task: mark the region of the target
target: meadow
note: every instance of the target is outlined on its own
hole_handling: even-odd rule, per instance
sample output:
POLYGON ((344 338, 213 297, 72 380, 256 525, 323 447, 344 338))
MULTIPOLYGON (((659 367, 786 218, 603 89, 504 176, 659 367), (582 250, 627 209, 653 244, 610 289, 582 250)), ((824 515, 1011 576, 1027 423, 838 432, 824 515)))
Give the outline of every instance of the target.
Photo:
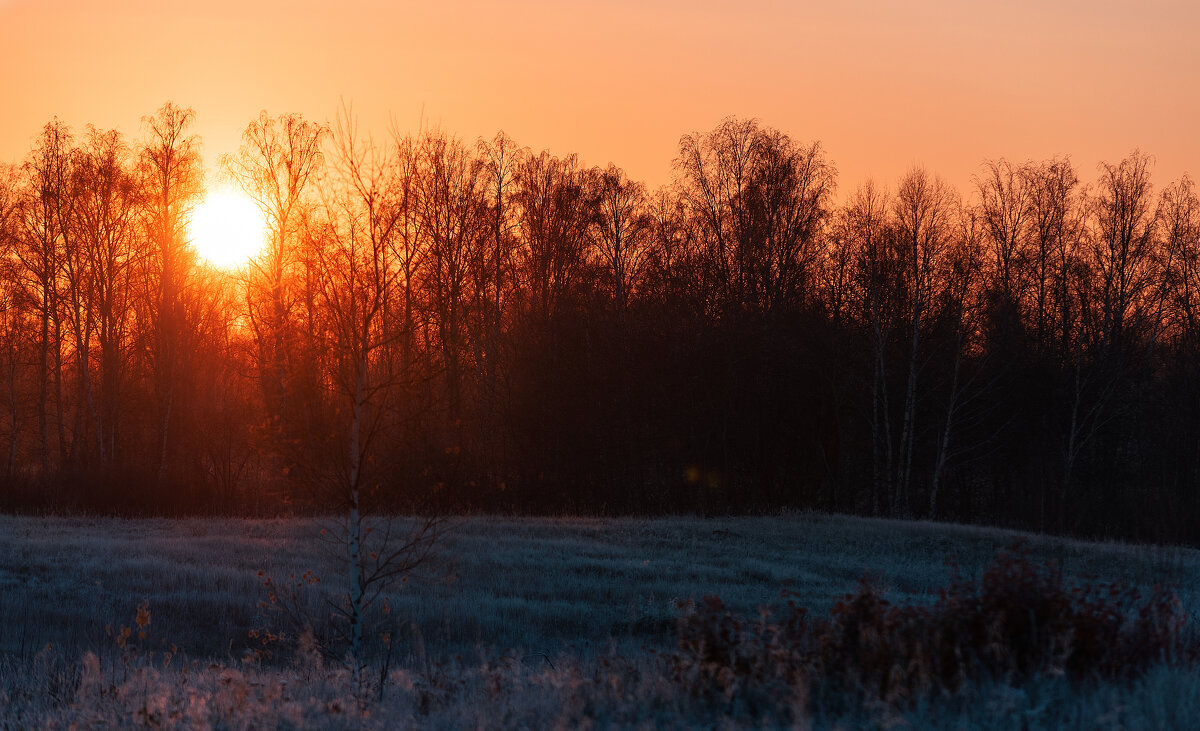
POLYGON ((823 617, 868 574, 877 590, 895 605, 926 605, 956 577, 977 580, 999 550, 1021 540, 1032 562, 1059 566, 1067 580, 1117 582, 1132 587, 1171 586, 1189 618, 1200 608, 1200 553, 1186 548, 1093 543, 965 526, 804 514, 761 517, 621 519, 458 517, 438 544, 435 561, 386 593, 387 616, 377 613, 372 631, 393 649, 385 656, 378 648, 362 678, 302 643, 264 642, 263 636, 289 632, 266 602, 265 578, 280 584, 311 571, 301 597, 305 613, 317 619, 344 588, 338 556, 321 540, 322 519, 138 519, 0 516, 0 723, 3 727, 146 724, 173 727, 504 727, 758 724, 823 727, 889 725, 1015 728, 1169 727, 1200 716, 1200 675, 1193 666, 1163 661, 1135 678, 1086 682, 1055 675, 975 684, 952 695, 896 705, 872 703, 816 707, 797 686, 786 714, 728 694, 707 695, 688 685, 675 658, 679 621, 688 603, 718 595, 731 615, 757 619, 761 607, 782 611, 785 598, 823 617))

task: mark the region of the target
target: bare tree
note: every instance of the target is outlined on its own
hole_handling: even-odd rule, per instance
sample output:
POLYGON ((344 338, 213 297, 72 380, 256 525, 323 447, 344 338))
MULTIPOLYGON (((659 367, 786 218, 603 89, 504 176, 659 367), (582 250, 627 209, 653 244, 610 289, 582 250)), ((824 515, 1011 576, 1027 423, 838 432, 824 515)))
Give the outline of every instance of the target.
POLYGON ((955 452, 952 448, 952 441, 961 418, 961 411, 967 400, 965 393, 970 381, 963 373, 964 360, 971 340, 979 328, 975 318, 978 310, 976 282, 980 268, 983 229, 991 224, 981 225, 981 218, 987 217, 975 209, 964 207, 957 214, 958 225, 941 274, 941 301, 942 317, 950 331, 950 378, 943 421, 937 440, 929 490, 929 517, 937 517, 939 492, 946 467, 955 452))
POLYGON ((521 244, 519 255, 530 311, 543 322, 548 322, 557 314, 565 299, 579 283, 584 266, 589 218, 587 176, 574 155, 559 159, 544 151, 523 159, 517 173, 517 187, 514 198, 519 208, 518 227, 521 244))
POLYGON ((15 258, 20 234, 21 183, 18 170, 12 166, 0 164, 0 359, 7 412, 8 447, 5 474, 11 478, 16 468, 20 439, 20 399, 17 385, 29 332, 33 330, 29 321, 31 302, 21 275, 19 261, 15 258))
POLYGON ((1025 183, 1028 179, 1027 166, 1015 166, 1006 159, 985 162, 985 174, 974 181, 981 201, 979 211, 992 253, 991 269, 992 287, 1000 300, 995 306, 1002 312, 999 316, 1013 324, 1021 321, 1026 265, 1026 249, 1032 210, 1029 191, 1025 183))
POLYGON ((1096 194, 1092 201, 1091 262, 1098 275, 1099 320, 1105 346, 1119 356, 1129 346, 1138 326, 1144 326, 1146 317, 1144 296, 1154 277, 1155 213, 1149 168, 1151 158, 1136 151, 1118 164, 1103 163, 1096 194))
POLYGON ((1031 258, 1034 294, 1034 321, 1039 347, 1044 354, 1056 341, 1059 353, 1068 352, 1074 317, 1071 299, 1070 272, 1077 255, 1075 250, 1080 223, 1076 198, 1077 177, 1068 158, 1060 158, 1024 168, 1025 188, 1028 192, 1032 234, 1031 258))
POLYGON ((428 238, 424 228, 425 218, 423 214, 421 194, 424 171, 424 149, 422 141, 412 135, 393 132, 395 171, 393 188, 396 222, 388 242, 392 258, 398 270, 401 300, 392 317, 398 321, 400 360, 404 367, 413 368, 417 366, 416 338, 418 326, 417 313, 422 294, 420 278, 428 251, 428 238))
POLYGON ((247 294, 248 313, 256 335, 260 377, 266 402, 285 439, 290 435, 288 386, 293 357, 291 312, 295 301, 290 284, 296 266, 295 239, 306 188, 318 173, 323 162, 322 143, 327 133, 325 126, 304 120, 299 114, 288 114, 273 118, 264 111, 244 131, 238 155, 223 159, 224 167, 259 207, 268 223, 269 241, 263 252, 252 261, 247 294))
POLYGON ((760 293, 755 296, 765 311, 779 311, 801 303, 809 294, 817 263, 821 257, 824 240, 822 234, 829 212, 829 202, 835 188, 836 172, 826 159, 819 143, 800 145, 783 133, 773 130, 763 131, 760 157, 751 182, 752 229, 742 235, 750 234, 753 242, 747 254, 753 289, 760 293))
POLYGON ((825 256, 818 262, 817 273, 821 301, 825 304, 835 330, 843 326, 849 313, 854 281, 854 264, 856 232, 853 230, 854 224, 847 208, 843 207, 832 216, 828 233, 828 244, 825 249, 825 256))
POLYGON ((38 361, 37 375, 38 381, 40 464, 44 471, 55 465, 50 449, 50 420, 53 415, 57 436, 57 461, 64 460, 68 449, 65 431, 63 384, 62 284, 61 272, 67 247, 64 225, 74 204, 72 169, 72 136, 65 125, 55 120, 45 126, 35 149, 24 165, 26 192, 21 205, 22 232, 17 253, 30 286, 39 316, 38 361))
POLYGON ((611 278, 612 294, 620 323, 624 321, 628 297, 641 272, 649 246, 651 219, 646 211, 647 203, 644 185, 628 179, 620 168, 612 165, 597 174, 594 208, 595 212, 592 227, 592 241, 611 278))
POLYGON ((747 308, 767 312, 780 309, 803 295, 820 257, 820 240, 837 174, 825 158, 819 143, 801 145, 780 131, 761 127, 756 120, 727 119, 706 135, 686 135, 680 141, 680 154, 675 163, 684 194, 703 231, 711 269, 727 312, 747 308))
POLYGON ((146 262, 145 281, 147 313, 151 330, 149 352, 159 410, 158 425, 158 475, 165 475, 169 464, 172 430, 181 393, 186 386, 183 370, 187 365, 188 338, 185 288, 194 267, 194 255, 188 247, 187 226, 191 211, 202 190, 202 172, 198 139, 187 134, 195 118, 195 110, 181 108, 168 101, 155 115, 143 118, 147 134, 139 148, 138 170, 145 202, 144 219, 147 235, 153 246, 153 254, 146 262))
POLYGON ((1192 178, 1185 175, 1182 179, 1165 189, 1161 195, 1157 214, 1163 237, 1163 246, 1173 266, 1167 268, 1162 289, 1164 294, 1169 293, 1170 302, 1160 302, 1160 308, 1165 308, 1170 333, 1178 337, 1186 347, 1195 348, 1200 345, 1200 201, 1192 178))
POLYGON ((5 247, 6 252, 10 252, 15 243, 16 233, 14 228, 19 216, 18 207, 20 193, 18 171, 15 167, 9 164, 0 163, 0 245, 5 247))
POLYGON ((500 367, 500 346, 507 305, 515 287, 513 257, 516 244, 514 233, 515 226, 512 199, 518 162, 529 153, 501 131, 490 141, 479 141, 478 154, 483 163, 485 196, 490 222, 489 245, 481 248, 484 254, 480 274, 480 281, 475 287, 486 303, 483 326, 486 333, 486 346, 481 360, 485 373, 490 408, 495 409, 500 367))
POLYGON ((314 282, 320 344, 330 355, 322 381, 329 385, 329 408, 322 420, 324 429, 310 446, 330 445, 334 450, 312 474, 322 479, 345 512, 345 519, 330 537, 343 550, 347 565, 347 590, 334 612, 343 620, 352 670, 359 679, 366 651, 364 632, 365 613, 394 579, 409 574, 427 559, 443 524, 436 518, 418 519, 405 530, 389 519, 372 519, 367 501, 380 480, 376 459, 386 440, 386 417, 395 388, 404 374, 396 371, 397 362, 385 355, 393 335, 385 316, 396 295, 400 273, 391 258, 389 241, 398 218, 390 181, 392 167, 388 157, 358 135, 356 121, 346 107, 333 131, 333 178, 324 181, 322 207, 307 222, 305 241, 314 282))
POLYGON ((728 118, 706 135, 686 135, 680 139, 680 153, 674 164, 680 177, 681 188, 692 214, 700 221, 708 257, 720 299, 725 308, 738 307, 745 301, 746 282, 740 264, 744 259, 743 253, 750 216, 747 206, 749 199, 747 194, 762 141, 757 121, 728 118))
POLYGON ((647 295, 662 305, 673 304, 678 305, 696 298, 703 302, 703 296, 698 293, 701 287, 695 276, 699 267, 697 261, 699 255, 694 223, 689 216, 684 198, 673 188, 663 187, 656 191, 647 203, 650 228, 646 267, 647 295))
POLYGON ((916 168, 902 178, 894 201, 897 241, 903 266, 901 274, 907 300, 906 317, 910 334, 909 340, 896 481, 893 485, 891 509, 893 515, 899 515, 904 509, 909 493, 917 433, 917 398, 922 358, 922 340, 927 312, 932 303, 942 258, 948 245, 954 201, 952 192, 941 180, 930 176, 923 168, 916 168))
POLYGON ((455 420, 460 416, 461 399, 465 373, 464 360, 467 356, 467 310, 476 297, 472 290, 472 270, 476 270, 488 225, 484 191, 483 164, 458 140, 440 133, 432 133, 425 138, 423 146, 424 170, 420 195, 423 230, 429 242, 425 271, 426 292, 430 302, 430 314, 435 324, 445 378, 450 413, 455 420))
POLYGON ((898 287, 901 266, 894 241, 891 197, 869 181, 858 188, 842 212, 835 230, 843 244, 853 252, 855 287, 851 290, 857 297, 854 308, 869 333, 871 368, 871 408, 870 427, 872 451, 872 474, 871 507, 873 514, 881 514, 885 501, 890 500, 895 474, 896 449, 892 433, 890 371, 888 362, 889 346, 899 304, 898 287))
POLYGON ((142 200, 136 180, 130 168, 130 152, 118 132, 91 129, 78 156, 79 195, 76 206, 77 250, 65 260, 74 303, 72 320, 76 328, 76 338, 80 343, 79 369, 83 379, 82 387, 94 427, 94 437, 101 462, 107 464, 115 461, 118 451, 121 392, 126 366, 134 269, 139 252, 137 218, 142 200), (93 334, 97 342, 96 365, 99 375, 99 399, 94 392, 91 362, 93 358, 90 343, 93 334))

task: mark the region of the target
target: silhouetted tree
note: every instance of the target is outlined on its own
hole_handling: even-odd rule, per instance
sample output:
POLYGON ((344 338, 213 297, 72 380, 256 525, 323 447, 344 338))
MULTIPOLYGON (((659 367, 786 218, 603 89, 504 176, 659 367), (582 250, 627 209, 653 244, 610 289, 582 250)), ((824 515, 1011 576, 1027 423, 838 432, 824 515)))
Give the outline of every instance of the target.
POLYGON ((188 218, 203 185, 192 111, 168 103, 146 121, 145 137, 130 149, 118 133, 89 129, 77 138, 58 120, 45 125, 19 169, 0 169, 0 443, 8 450, 2 505, 130 510, 260 510, 337 505, 348 517, 338 532, 350 569, 344 614, 350 644, 362 650, 362 615, 375 587, 428 545, 387 540, 371 549, 370 512, 413 504, 538 511, 747 510, 790 506, 995 522, 1054 530, 1195 541, 1200 455, 1200 202, 1189 177, 1154 192, 1145 154, 1102 165, 1088 188, 1065 156, 1037 162, 986 161, 965 201, 920 167, 888 192, 868 182, 834 205, 835 171, 822 149, 752 120, 731 119, 681 140, 672 183, 651 193, 617 167, 589 168, 571 154, 530 153, 502 133, 468 146, 444 131, 394 132, 382 146, 359 134, 347 107, 332 133, 295 115, 256 117, 226 168, 266 213, 272 239, 242 279, 199 263, 188 239, 188 218))
POLYGON ((390 159, 358 135, 356 121, 346 107, 334 128, 334 176, 325 182, 323 204, 304 233, 316 284, 315 305, 322 345, 330 354, 322 381, 328 388, 326 405, 307 446, 318 458, 308 473, 321 482, 345 515, 333 538, 347 553, 347 591, 336 613, 346 621, 345 633, 356 679, 363 666, 365 649, 363 633, 365 613, 392 579, 408 573, 426 559, 437 537, 440 521, 432 518, 417 521, 410 529, 394 532, 392 521, 372 521, 368 498, 377 496, 383 478, 379 455, 388 448, 387 416, 397 383, 405 376, 385 353, 393 336, 385 317, 397 293, 398 269, 391 264, 389 242, 398 216, 388 184, 392 170, 390 159))
POLYGON ((195 110, 180 108, 168 102, 155 115, 144 118, 146 136, 139 148, 138 170, 146 202, 143 212, 147 235, 154 252, 145 260, 144 285, 147 290, 144 314, 148 340, 148 351, 158 409, 158 475, 164 476, 170 463, 173 429, 187 384, 191 340, 187 331, 186 292, 194 265, 194 254, 188 247, 187 225, 191 211, 201 193, 203 181, 198 139, 187 134, 195 118, 195 110))
POLYGON ((950 239, 954 202, 951 191, 941 180, 930 176, 924 169, 916 168, 901 179, 893 204, 896 229, 896 243, 901 263, 900 280, 906 305, 904 315, 909 332, 900 433, 898 446, 896 479, 892 486, 891 513, 897 515, 905 511, 911 485, 918 426, 918 390, 923 350, 922 341, 929 309, 932 307, 940 272, 950 239))
POLYGON ((131 168, 130 151, 117 131, 91 130, 78 158, 79 194, 76 204, 77 250, 67 261, 72 290, 75 294, 74 321, 80 346, 79 369, 83 379, 82 385, 94 426, 97 452, 103 465, 119 461, 122 391, 128 368, 128 355, 135 270, 142 253, 138 221, 143 196, 131 168), (99 376, 99 399, 95 395, 91 372, 94 359, 99 376), (93 334, 97 342, 96 353, 92 352, 90 341, 93 334))
POLYGON ((439 133, 427 136, 423 143, 424 172, 420 194, 422 226, 429 243, 425 272, 425 281, 430 304, 430 314, 435 328, 451 418, 456 420, 462 417, 461 405, 467 361, 470 357, 467 338, 469 307, 474 300, 472 268, 477 263, 487 227, 482 163, 457 139, 439 133))
POLYGON ((687 201, 701 225, 708 255, 710 272, 715 279, 726 314, 747 309, 771 312, 801 294, 819 254, 817 244, 834 186, 835 173, 825 160, 818 142, 804 147, 779 131, 761 128, 757 121, 728 118, 707 135, 684 135, 676 165, 687 201))
POLYGON ((641 273, 649 245, 650 218, 646 211, 646 196, 644 186, 628 179, 622 170, 612 165, 599 173, 596 180, 595 216, 592 225, 592 240, 603 264, 609 273, 613 300, 620 321, 624 320, 629 294, 641 273))
POLYGON ((261 210, 268 225, 269 239, 263 251, 250 262, 247 297, 248 314, 254 330, 258 354, 258 372, 269 412, 276 421, 284 439, 291 438, 289 387, 294 358, 292 311, 295 304, 292 281, 297 266, 295 244, 306 188, 318 174, 323 161, 321 145, 328 131, 321 125, 307 121, 295 113, 272 118, 264 110, 244 131, 238 156, 224 159, 224 166, 261 210))
POLYGON ((3 379, 4 401, 7 412, 5 423, 7 444, 5 474, 11 481, 15 474, 20 446, 21 396, 18 387, 18 379, 22 374, 28 334, 35 329, 30 321, 31 303, 26 291, 16 255, 21 228, 21 182, 18 169, 8 165, 0 165, 0 355, 0 375, 3 379))
POLYGON ((1103 346, 1119 359, 1127 348, 1136 345, 1137 336, 1146 334, 1147 316, 1145 295, 1154 278, 1155 252, 1155 214, 1149 170, 1150 158, 1136 151, 1117 165, 1107 163, 1101 164, 1101 176, 1092 205, 1090 260, 1097 274, 1097 317, 1103 346))
POLYGON ((27 277, 39 317, 37 389, 39 436, 39 463, 43 471, 52 470, 66 458, 68 447, 66 439, 63 394, 63 349, 61 297, 62 293, 61 271, 67 247, 65 225, 74 204, 74 190, 72 174, 72 138, 68 128, 56 120, 45 126, 34 150, 24 165, 26 184, 21 209, 23 231, 18 240, 17 256, 27 277), (57 435, 56 456, 52 458, 50 436, 51 418, 57 435))

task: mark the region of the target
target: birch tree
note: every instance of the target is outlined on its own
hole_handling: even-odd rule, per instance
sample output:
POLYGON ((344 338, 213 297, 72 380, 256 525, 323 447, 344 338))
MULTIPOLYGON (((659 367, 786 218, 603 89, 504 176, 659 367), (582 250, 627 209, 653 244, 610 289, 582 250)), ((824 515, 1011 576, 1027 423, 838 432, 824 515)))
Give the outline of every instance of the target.
POLYGON ((268 409, 284 437, 291 437, 289 383, 295 356, 291 321, 295 295, 291 290, 297 264, 295 239, 306 190, 319 173, 323 160, 322 144, 328 131, 323 125, 306 121, 297 113, 271 117, 264 110, 244 131, 238 155, 224 159, 224 167, 262 212, 268 225, 269 239, 263 252, 251 261, 247 303, 258 351, 258 371, 268 409))
POLYGON ((868 333, 871 381, 870 430, 872 465, 870 498, 872 514, 879 515, 890 498, 895 477, 896 447, 892 432, 892 409, 890 347, 898 306, 899 261, 894 240, 894 226, 891 218, 892 206, 890 195, 869 181, 859 187, 842 213, 835 229, 843 245, 853 250, 856 301, 853 308, 868 333))
POLYGON ((1028 275, 1026 250, 1031 216, 1030 194, 1027 187, 1026 167, 1002 160, 985 162, 985 175, 976 178, 975 183, 980 200, 979 212, 983 230, 987 237, 991 254, 991 267, 992 289, 996 296, 995 316, 1008 327, 1021 324, 1025 279, 1028 275))
POLYGON ((30 323, 31 303, 21 275, 19 263, 15 256, 19 234, 21 181, 17 167, 0 164, 0 365, 6 411, 7 440, 5 475, 11 478, 16 470, 20 445, 20 405, 23 400, 18 392, 18 379, 21 374, 29 332, 34 330, 30 323))
POLYGON ((40 467, 45 471, 59 465, 66 457, 68 448, 65 431, 63 383, 64 348, 62 326, 62 268, 67 249, 65 225, 74 202, 71 171, 73 137, 65 125, 56 120, 44 126, 35 148, 23 166, 25 190, 20 209, 22 229, 16 252, 38 313, 38 330, 37 393, 40 467), (51 451, 51 426, 57 436, 55 455, 51 451))
POLYGON ((477 296, 472 290, 472 270, 476 271, 488 226, 484 189, 483 164, 457 139, 438 133, 427 136, 423 146, 424 168, 420 192, 422 228, 429 241, 425 270, 426 291, 430 304, 430 314, 435 324, 445 381, 449 412, 456 421, 460 415, 468 345, 468 309, 477 296))
POLYGON ((1070 286, 1071 270, 1077 254, 1076 247, 1079 224, 1078 208, 1076 204, 1078 178, 1068 158, 1058 158, 1024 168, 1024 184, 1028 194, 1032 243, 1030 256, 1033 282, 1033 317, 1039 349, 1044 353, 1056 350, 1060 353, 1068 352, 1075 317, 1070 286))
POLYGON ((78 169, 80 194, 76 207, 78 253, 67 259, 73 288, 86 294, 86 318, 81 318, 76 310, 77 339, 84 340, 79 369, 85 380, 83 386, 89 411, 94 424, 94 436, 101 464, 111 464, 118 459, 122 387, 126 376, 135 267, 140 256, 138 222, 141 194, 130 166, 130 151, 118 132, 91 129, 79 154, 78 169), (97 342, 95 361, 99 387, 93 385, 90 342, 93 335, 97 342))
POLYGON ((624 322, 629 294, 642 271, 648 249, 651 220, 646 210, 647 204, 644 184, 629 180, 621 169, 611 165, 597 175, 594 203, 595 211, 592 223, 592 242, 611 279, 610 287, 619 322, 624 322))
POLYGON ((364 632, 366 613, 395 579, 409 574, 429 557, 442 523, 435 518, 417 519, 406 528, 389 518, 371 517, 370 498, 377 493, 380 477, 376 460, 388 439, 386 418, 398 382, 405 376, 396 370, 397 362, 383 355, 395 332, 387 327, 385 316, 396 295, 399 272, 391 260, 389 243, 396 221, 396 210, 389 195, 390 159, 357 133, 357 123, 346 107, 333 130, 333 175, 324 181, 322 206, 305 231, 305 243, 313 273, 321 346, 331 354, 322 381, 328 385, 329 408, 323 420, 328 432, 313 435, 315 448, 324 443, 333 448, 320 475, 346 516, 331 538, 345 551, 347 591, 334 613, 344 621, 348 655, 356 679, 360 679, 367 648, 364 632))
POLYGON ((478 143, 478 155, 483 164, 483 186, 488 218, 488 244, 482 248, 476 289, 481 298, 482 328, 485 334, 480 358, 488 396, 488 407, 493 419, 497 405, 501 360, 501 343, 507 307, 515 289, 514 254, 516 243, 514 234, 513 191, 519 161, 529 154, 502 131, 491 140, 478 143))
POLYGON ((953 200, 951 191, 941 180, 932 176, 922 168, 916 168, 902 178, 893 204, 896 224, 897 243, 902 263, 901 275, 906 297, 906 318, 909 332, 906 369, 896 479, 892 486, 891 511, 893 515, 902 514, 909 496, 918 428, 918 391, 923 351, 922 337, 936 286, 939 266, 949 240, 953 200))
POLYGON ((978 309, 976 281, 980 269, 982 230, 987 224, 981 225, 979 210, 965 207, 958 212, 956 231, 952 234, 953 240, 941 274, 941 316, 949 333, 948 343, 950 348, 950 374, 943 420, 936 439, 934 460, 929 487, 929 515, 932 519, 938 515, 938 501, 946 468, 956 450, 952 448, 955 432, 962 418, 961 411, 969 398, 966 392, 971 380, 964 373, 964 361, 974 335, 978 330, 975 320, 978 309))
POLYGON ((1139 325, 1145 325, 1146 316, 1144 295, 1153 280, 1156 217, 1149 169, 1150 157, 1136 151, 1118 164, 1103 163, 1096 194, 1092 201, 1091 262, 1097 274, 1099 317, 1105 345, 1118 356, 1131 345, 1139 325))
POLYGON ((149 354, 158 406, 157 471, 161 478, 168 470, 175 424, 183 390, 187 388, 184 370, 188 364, 189 335, 186 330, 187 320, 185 288, 194 267, 194 254, 189 250, 187 227, 191 211, 200 196, 203 181, 198 139, 187 134, 195 119, 195 110, 179 107, 168 101, 155 115, 143 118, 146 135, 139 149, 138 169, 144 200, 144 224, 147 237, 153 247, 153 254, 144 263, 144 303, 149 329, 149 354))

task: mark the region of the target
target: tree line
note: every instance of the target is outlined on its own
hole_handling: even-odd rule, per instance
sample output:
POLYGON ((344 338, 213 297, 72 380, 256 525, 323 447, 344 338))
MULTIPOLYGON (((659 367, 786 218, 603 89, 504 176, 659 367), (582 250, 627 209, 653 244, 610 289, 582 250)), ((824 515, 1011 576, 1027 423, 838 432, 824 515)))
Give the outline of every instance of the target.
POLYGON ((92 127, 78 134, 56 119, 45 126, 23 163, 0 170, 0 446, 6 447, 0 502, 9 509, 253 513, 318 509, 331 493, 383 507, 538 512, 722 512, 796 508, 987 522, 1053 531, 1194 540, 1200 508, 1200 205, 1189 177, 1155 190, 1151 157, 1136 151, 1082 183, 1072 160, 987 161, 964 194, 918 166, 890 185, 867 182, 837 196, 837 172, 823 148, 752 120, 728 118, 709 131, 681 137, 672 183, 652 191, 620 170, 522 147, 504 134, 470 144, 436 128, 375 139, 361 132, 348 108, 330 125, 264 113, 247 125, 240 150, 222 159, 218 173, 257 202, 270 231, 263 251, 237 275, 205 265, 190 245, 187 222, 205 187, 192 110, 168 104, 146 119, 138 140, 92 127))

